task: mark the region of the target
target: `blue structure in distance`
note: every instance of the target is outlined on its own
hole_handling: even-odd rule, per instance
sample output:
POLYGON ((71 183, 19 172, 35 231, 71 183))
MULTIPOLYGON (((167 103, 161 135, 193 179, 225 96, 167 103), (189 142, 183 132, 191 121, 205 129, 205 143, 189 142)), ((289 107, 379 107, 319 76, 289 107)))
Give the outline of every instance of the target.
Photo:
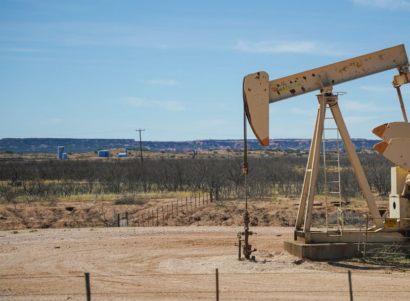
POLYGON ((62 159, 64 160, 68 160, 68 154, 67 153, 63 153, 62 155, 62 159))
POLYGON ((98 153, 98 157, 109 157, 110 155, 109 150, 99 150, 98 153))
POLYGON ((64 146, 58 146, 57 151, 57 159, 59 160, 63 160, 64 146))
POLYGON ((118 157, 127 157, 128 155, 127 148, 125 148, 125 152, 124 153, 120 153, 119 152, 118 157))

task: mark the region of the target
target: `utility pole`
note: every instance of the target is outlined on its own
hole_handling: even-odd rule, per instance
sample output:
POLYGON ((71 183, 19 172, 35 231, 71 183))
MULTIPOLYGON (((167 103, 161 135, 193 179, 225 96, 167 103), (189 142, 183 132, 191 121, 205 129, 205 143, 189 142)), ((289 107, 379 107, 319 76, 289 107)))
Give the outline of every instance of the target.
POLYGON ((146 130, 144 129, 137 129, 139 130, 135 130, 139 132, 140 146, 140 153, 141 167, 143 167, 143 160, 142 147, 141 132, 146 130))

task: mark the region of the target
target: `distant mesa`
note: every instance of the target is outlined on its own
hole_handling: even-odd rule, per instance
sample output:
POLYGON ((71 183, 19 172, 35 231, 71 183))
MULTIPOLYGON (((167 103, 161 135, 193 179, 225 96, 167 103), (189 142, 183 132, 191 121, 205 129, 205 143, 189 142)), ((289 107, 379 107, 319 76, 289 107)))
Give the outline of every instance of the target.
MULTIPOLYGON (((139 142, 132 139, 94 139, 52 138, 4 138, 0 140, 0 152, 27 153, 55 153, 58 146, 64 146, 61 153, 62 160, 64 155, 68 156, 63 149, 68 149, 73 153, 79 153, 90 152, 98 150, 105 150, 117 148, 125 148, 124 153, 118 154, 118 157, 128 156, 128 151, 132 149, 139 149, 139 142)), ((143 150, 147 151, 162 152, 176 152, 199 151, 222 150, 230 149, 234 151, 243 149, 243 140, 197 140, 193 141, 143 141, 143 150)), ((251 139, 247 141, 249 150, 266 149, 297 150, 302 151, 309 151, 310 143, 310 139, 271 139, 268 147, 262 147, 256 139, 251 139)), ((357 149, 373 150, 373 145, 381 141, 379 140, 353 139, 353 143, 357 149)), ((337 148, 337 141, 326 141, 327 146, 337 148)), ((57 155, 59 159, 60 154, 58 149, 57 155)))

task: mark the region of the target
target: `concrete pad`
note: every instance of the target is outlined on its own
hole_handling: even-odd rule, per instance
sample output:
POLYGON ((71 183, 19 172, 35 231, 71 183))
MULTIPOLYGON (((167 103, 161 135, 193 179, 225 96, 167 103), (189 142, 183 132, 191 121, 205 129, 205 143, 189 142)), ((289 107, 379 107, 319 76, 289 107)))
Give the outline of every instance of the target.
POLYGON ((284 250, 295 256, 302 258, 318 261, 323 261, 332 260, 362 256, 362 254, 358 251, 358 247, 357 243, 328 243, 312 244, 308 244, 298 241, 284 241, 284 250))

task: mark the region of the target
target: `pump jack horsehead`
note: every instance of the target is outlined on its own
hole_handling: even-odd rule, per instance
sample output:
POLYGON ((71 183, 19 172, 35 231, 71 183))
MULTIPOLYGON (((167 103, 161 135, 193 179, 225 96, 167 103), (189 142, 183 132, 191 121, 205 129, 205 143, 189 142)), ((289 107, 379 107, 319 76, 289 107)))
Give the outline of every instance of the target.
MULTIPOLYGON (((410 128, 399 86, 410 82, 409 63, 404 44, 386 49, 325 66, 285 77, 269 81, 269 75, 262 71, 245 76, 243 84, 244 105, 248 122, 261 145, 265 146, 269 145, 269 104, 313 91, 321 91, 317 96, 319 104, 305 175, 294 232, 294 241, 285 241, 284 248, 294 255, 315 260, 325 260, 356 256, 363 253, 359 251, 363 244, 374 245, 380 245, 392 243, 403 245, 410 242, 410 128), (395 68, 400 72, 395 76, 392 83, 397 92, 404 121, 386 123, 373 129, 373 133, 383 140, 373 148, 396 165, 391 170, 391 192, 389 200, 389 218, 382 218, 350 137, 338 105, 338 93, 333 93, 333 86, 395 68), (369 210, 368 221, 370 217, 374 225, 367 225, 365 229, 353 228, 348 230, 344 228, 343 211, 339 208, 337 227, 328 227, 328 220, 324 230, 312 227, 312 212, 321 151, 321 144, 325 129, 326 109, 331 111, 335 124, 351 163, 369 210)), ((323 147, 323 157, 325 157, 325 147, 323 147)), ((340 172, 338 182, 340 190, 340 172)))

